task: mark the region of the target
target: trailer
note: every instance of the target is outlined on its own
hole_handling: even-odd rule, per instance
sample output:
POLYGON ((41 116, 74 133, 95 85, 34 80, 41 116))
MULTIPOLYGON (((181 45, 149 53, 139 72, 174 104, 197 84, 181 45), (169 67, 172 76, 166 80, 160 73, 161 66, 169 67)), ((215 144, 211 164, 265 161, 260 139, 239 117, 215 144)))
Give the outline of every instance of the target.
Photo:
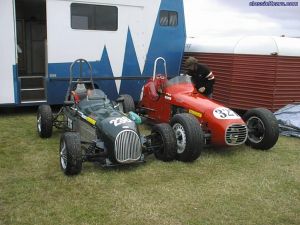
MULTIPOLYGON (((253 108, 262 107, 267 108, 273 112, 286 105, 300 101, 300 39, 296 38, 265 36, 247 36, 245 37, 224 37, 208 38, 204 37, 198 38, 188 38, 186 43, 184 59, 190 56, 196 57, 200 63, 206 64, 211 68, 214 73, 216 80, 214 87, 213 98, 233 109, 239 109, 244 111, 253 108)), ((181 70, 185 70, 183 62, 181 70)))
MULTIPOLYGON (((161 55, 168 61, 167 73, 174 76, 179 74, 186 39, 183 0, 79 0, 0 0, 0 27, 1 31, 0 44, 0 77, 1 81, 0 98, 0 106, 38 105, 46 102, 50 104, 62 104, 67 88, 70 63, 79 58, 86 58, 92 66, 95 85, 107 93, 110 99, 116 99, 119 94, 126 93, 138 98, 142 87, 146 80, 152 76, 154 60, 161 55)), ((77 68, 78 74, 80 70, 87 75, 88 68, 77 68)))

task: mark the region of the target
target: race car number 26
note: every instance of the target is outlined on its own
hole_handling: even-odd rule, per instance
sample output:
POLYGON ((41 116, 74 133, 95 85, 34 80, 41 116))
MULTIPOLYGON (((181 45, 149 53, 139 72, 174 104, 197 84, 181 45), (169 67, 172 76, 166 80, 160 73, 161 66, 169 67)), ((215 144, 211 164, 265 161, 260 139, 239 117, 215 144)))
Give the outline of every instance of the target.
POLYGON ((220 108, 216 108, 213 112, 213 115, 218 119, 239 119, 240 117, 240 116, 230 109, 228 108, 222 107, 218 107, 220 108))
POLYGON ((118 117, 120 118, 116 118, 112 120, 111 119, 109 123, 112 124, 114 124, 114 126, 118 126, 125 123, 128 123, 133 122, 131 120, 126 117, 118 117))

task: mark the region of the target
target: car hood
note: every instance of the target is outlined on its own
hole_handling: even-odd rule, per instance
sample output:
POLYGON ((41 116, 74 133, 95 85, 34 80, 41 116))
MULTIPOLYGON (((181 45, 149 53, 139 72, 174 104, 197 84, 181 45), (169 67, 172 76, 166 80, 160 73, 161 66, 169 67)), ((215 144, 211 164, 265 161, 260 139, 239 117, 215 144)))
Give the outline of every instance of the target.
POLYGON ((102 133, 106 136, 107 136, 111 138, 115 138, 121 131, 126 130, 131 130, 135 132, 138 132, 137 127, 134 121, 131 120, 125 116, 118 116, 116 117, 109 117, 105 119, 98 119, 96 123, 96 126, 99 130, 102 133))
POLYGON ((241 117, 236 113, 230 109, 215 101, 206 97, 199 93, 191 92, 182 92, 178 93, 170 94, 172 97, 174 104, 180 106, 189 110, 189 113, 193 114, 204 119, 212 118, 214 119, 221 120, 225 123, 226 120, 229 123, 237 123, 244 124, 244 123, 241 117))

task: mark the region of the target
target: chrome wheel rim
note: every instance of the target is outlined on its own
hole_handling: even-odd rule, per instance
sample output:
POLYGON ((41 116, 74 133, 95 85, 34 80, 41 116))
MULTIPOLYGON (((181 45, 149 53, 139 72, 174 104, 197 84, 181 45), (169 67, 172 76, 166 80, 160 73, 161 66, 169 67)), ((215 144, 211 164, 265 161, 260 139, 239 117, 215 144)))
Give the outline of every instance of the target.
POLYGON ((41 115, 40 114, 38 115, 37 124, 38 132, 41 133, 41 115))
POLYGON ((61 165, 63 169, 64 170, 65 170, 67 166, 67 156, 66 145, 64 141, 61 143, 60 155, 60 159, 61 165))
POLYGON ((265 128, 264 124, 261 119, 255 116, 251 117, 250 117, 247 122, 247 126, 249 131, 248 136, 248 138, 251 142, 256 143, 260 143, 263 139, 265 135, 265 128))
POLYGON ((178 123, 175 123, 173 126, 173 130, 174 130, 177 142, 177 153, 179 154, 183 153, 186 147, 186 134, 184 129, 182 125, 178 123))

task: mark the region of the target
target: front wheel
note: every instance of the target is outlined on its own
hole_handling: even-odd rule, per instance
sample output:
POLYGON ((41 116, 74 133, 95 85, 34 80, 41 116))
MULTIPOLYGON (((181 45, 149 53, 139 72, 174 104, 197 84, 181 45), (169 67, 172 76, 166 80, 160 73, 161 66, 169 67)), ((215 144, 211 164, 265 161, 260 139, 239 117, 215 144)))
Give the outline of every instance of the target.
POLYGON ((48 105, 41 105, 38 107, 37 118, 37 131, 40 137, 43 138, 48 138, 52 136, 53 124, 53 117, 51 107, 48 105))
POLYGON ((279 135, 279 130, 278 123, 276 118, 271 111, 264 108, 254 108, 256 109, 251 109, 246 112, 243 116, 243 120, 246 122, 248 130, 248 136, 246 144, 256 149, 267 150, 273 147, 276 143, 278 139, 279 135))
POLYGON ((127 94, 122 95, 120 96, 124 98, 124 100, 121 104, 121 109, 122 107, 121 111, 123 111, 125 113, 131 112, 129 111, 135 112, 135 106, 133 98, 129 95, 127 94))
POLYGON ((60 142, 60 148, 59 152, 60 156, 60 164, 61 168, 66 175, 75 175, 80 173, 82 168, 82 155, 81 148, 80 137, 78 133, 71 132, 67 132, 63 134, 62 134, 60 142))
POLYGON ((199 122, 193 115, 186 113, 182 113, 180 114, 176 114, 171 120, 171 125, 175 133, 177 141, 177 156, 178 160, 186 162, 190 162, 196 160, 200 155, 204 145, 204 134, 199 122))
POLYGON ((154 152, 155 157, 160 160, 165 161, 171 161, 175 159, 177 147, 176 142, 176 138, 174 132, 172 128, 169 124, 163 123, 159 124, 158 124, 153 127, 151 132, 152 134, 152 142, 151 140, 152 145, 157 146, 157 148, 154 152))

